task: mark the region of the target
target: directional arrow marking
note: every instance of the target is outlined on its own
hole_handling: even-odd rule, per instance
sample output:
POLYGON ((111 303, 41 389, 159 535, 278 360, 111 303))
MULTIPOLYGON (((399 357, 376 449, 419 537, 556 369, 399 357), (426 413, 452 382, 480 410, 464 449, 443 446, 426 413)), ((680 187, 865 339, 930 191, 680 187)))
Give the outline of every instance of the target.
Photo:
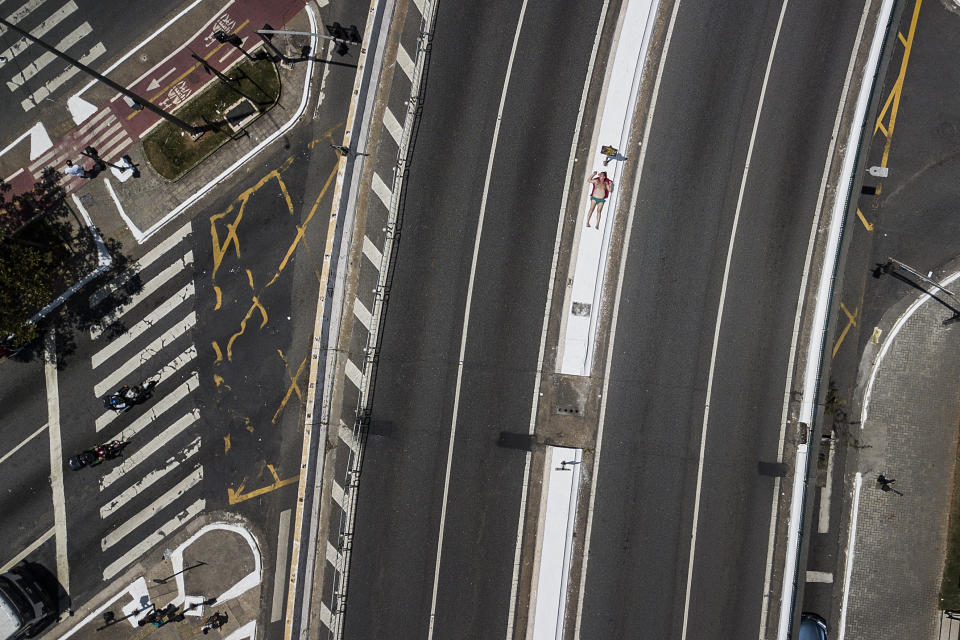
POLYGON ((165 79, 176 71, 176 67, 171 67, 168 71, 158 78, 152 80, 147 87, 147 91, 153 91, 160 87, 160 83, 165 79))

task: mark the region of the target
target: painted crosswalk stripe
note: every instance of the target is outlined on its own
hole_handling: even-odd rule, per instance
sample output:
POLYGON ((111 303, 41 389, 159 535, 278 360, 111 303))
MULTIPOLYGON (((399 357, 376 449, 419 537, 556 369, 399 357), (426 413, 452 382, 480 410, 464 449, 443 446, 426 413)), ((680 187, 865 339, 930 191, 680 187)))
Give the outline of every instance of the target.
POLYGON ((185 318, 169 329, 163 334, 155 339, 141 351, 133 356, 96 385, 94 389, 96 397, 101 397, 114 387, 119 386, 122 381, 130 376, 162 349, 182 335, 196 324, 197 317, 195 311, 191 311, 185 318))
POLYGON ((167 267, 144 284, 142 289, 131 297, 122 305, 114 309, 104 316, 99 323, 90 328, 90 336, 92 340, 97 340, 102 334, 106 328, 118 320, 182 271, 189 265, 193 264, 193 254, 191 249, 185 253, 183 257, 167 267))
POLYGON ((412 81, 414 73, 415 66, 414 62, 401 43, 398 47, 397 56, 397 62, 407 77, 412 81))
MULTIPOLYGON (((152 422, 158 418, 165 412, 198 388, 199 384, 198 375, 195 371, 191 377, 171 392, 166 394, 153 405, 148 412, 141 415, 129 425, 125 427, 120 435, 124 440, 128 440, 138 434, 152 422)), ((112 416, 104 421, 108 424, 117 414, 111 410, 107 415, 112 416)), ((102 428, 98 423, 98 433, 102 428)))
POLYGON ((124 554, 108 565, 103 572, 103 580, 110 580, 126 567, 187 523, 205 508, 205 500, 199 499, 179 513, 124 554))
POLYGON ((122 130, 108 141, 99 143, 102 149, 101 158, 110 161, 118 157, 132 144, 132 140, 125 130, 122 130))
POLYGON ((394 141, 399 147, 403 132, 402 126, 389 108, 384 110, 384 124, 394 141))
POLYGON ((175 502, 189 490, 199 484, 203 478, 203 466, 197 466, 194 471, 182 479, 175 485, 155 499, 151 500, 147 507, 143 509, 136 514, 126 519, 118 526, 105 535, 101 541, 101 547, 104 552, 155 516, 163 509, 175 502))
POLYGON ((194 409, 182 417, 156 437, 146 443, 130 455, 125 455, 122 463, 114 467, 100 479, 100 490, 102 491, 121 478, 171 440, 189 427, 199 419, 199 409, 194 409))
POLYGON ((155 326, 166 316, 195 294, 194 282, 190 281, 176 293, 167 299, 142 319, 126 331, 115 338, 91 357, 92 368, 97 368, 133 341, 155 326))
POLYGON ((371 312, 366 308, 358 297, 354 299, 354 314, 360 321, 368 332, 369 331, 372 319, 371 312))
POLYGON ((391 190, 375 171, 373 175, 372 186, 373 190, 378 196, 384 205, 389 209, 392 196, 391 190))
POLYGON ((363 253, 378 270, 380 269, 382 262, 382 253, 374 243, 366 236, 363 237, 363 253))
POLYGON ((180 463, 189 459, 199 451, 201 444, 201 439, 198 435, 188 446, 166 460, 165 465, 151 471, 140 480, 129 487, 109 502, 100 508, 101 519, 105 519, 129 502, 134 497, 147 489, 171 471, 179 467, 180 463))
MULTIPOLYGON (((21 101, 21 106, 24 111, 28 111, 49 96, 61 86, 79 73, 80 67, 70 66, 55 77, 47 82, 32 94, 30 98, 21 101)), ((99 57, 106 53, 106 49, 102 42, 98 42, 85 54, 79 60, 81 63, 88 66, 99 57)))
POLYGON ((94 308, 110 295, 126 284, 131 278, 149 266, 164 254, 184 239, 192 230, 191 223, 187 222, 184 226, 177 230, 138 260, 131 265, 120 275, 93 293, 89 299, 89 307, 94 308))
MULTIPOLYGON (((28 64, 21 67, 16 75, 6 82, 9 91, 15 91, 24 85, 29 80, 51 63, 58 59, 56 55, 48 51, 36 58, 28 64)), ((92 32, 92 28, 89 23, 84 22, 57 43, 54 47, 60 51, 64 51, 92 32)))
MULTIPOLYGON (((195 345, 190 345, 186 350, 161 369, 149 379, 157 385, 159 385, 169 378, 182 367, 196 358, 197 354, 195 345)), ((108 410, 96 419, 95 425, 98 433, 104 429, 117 418, 119 414, 112 410, 108 410)), ((177 390, 165 396, 158 402, 151 407, 150 413, 154 413, 159 405, 160 406, 165 402, 167 397, 179 392, 179 387, 177 390)), ((198 379, 195 385, 190 391, 194 390, 198 385, 198 379)), ((195 372, 191 380, 197 376, 195 372)))
MULTIPOLYGON (((37 39, 41 38, 51 29, 57 25, 68 16, 76 11, 78 7, 75 2, 71 0, 45 19, 35 28, 28 32, 37 39)), ((0 52, 0 57, 9 62, 32 43, 25 38, 21 38, 3 52, 0 52)), ((0 62, 1 68, 5 62, 0 62)))
MULTIPOLYGON (((16 24, 20 22, 42 4, 46 0, 28 0, 28 1, 7 17, 6 20, 11 23, 16 24)), ((0 27, 0 34, 3 34, 7 32, 6 27, 0 27)))

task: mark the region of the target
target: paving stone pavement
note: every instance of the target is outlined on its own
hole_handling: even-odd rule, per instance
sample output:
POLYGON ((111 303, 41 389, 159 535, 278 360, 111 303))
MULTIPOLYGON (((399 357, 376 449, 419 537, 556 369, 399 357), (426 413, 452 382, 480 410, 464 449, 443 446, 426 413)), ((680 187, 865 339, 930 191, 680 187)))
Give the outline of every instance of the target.
MULTIPOLYGON (((837 635, 851 640, 885 638, 949 638, 956 633, 948 620, 943 626, 938 606, 957 450, 958 424, 960 420, 960 323, 942 325, 952 312, 927 295, 911 295, 884 316, 880 343, 864 356, 862 423, 851 425, 849 437, 859 451, 855 464, 862 478, 857 506, 854 557, 850 575, 845 628, 837 635), (890 486, 901 493, 882 491, 876 477, 880 474, 897 481, 890 486), (875 377, 870 385, 871 366, 875 377)), ((856 499, 857 488, 851 479, 850 485, 856 499)))

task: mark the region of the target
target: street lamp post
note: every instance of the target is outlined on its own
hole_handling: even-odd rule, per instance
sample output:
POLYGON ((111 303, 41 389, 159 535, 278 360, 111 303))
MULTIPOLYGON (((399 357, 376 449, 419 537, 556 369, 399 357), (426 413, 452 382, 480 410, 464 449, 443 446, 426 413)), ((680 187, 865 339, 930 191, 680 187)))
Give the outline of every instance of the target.
POLYGON ((0 24, 38 45, 77 68, 85 72, 139 104, 194 136, 203 134, 203 129, 189 124, 157 106, 78 61, 16 26, 5 19, 0 18, 0 24))

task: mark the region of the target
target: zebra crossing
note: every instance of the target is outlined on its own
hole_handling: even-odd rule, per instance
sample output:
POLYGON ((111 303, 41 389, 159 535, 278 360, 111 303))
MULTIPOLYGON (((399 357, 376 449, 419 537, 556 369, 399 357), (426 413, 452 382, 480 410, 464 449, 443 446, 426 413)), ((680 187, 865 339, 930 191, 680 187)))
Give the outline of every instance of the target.
POLYGON ((188 221, 124 272, 89 296, 89 306, 97 310, 119 293, 137 288, 114 308, 106 309, 102 321, 88 332, 97 349, 91 357, 95 395, 102 398, 121 385, 149 380, 154 383, 152 399, 123 414, 106 410, 94 420, 99 441, 118 439, 128 443, 123 456, 101 474, 99 482, 99 515, 105 526, 100 545, 105 555, 104 581, 113 578, 164 538, 204 510, 206 501, 199 494, 205 472, 197 457, 202 443, 198 427, 200 414, 193 397, 198 388, 197 351, 189 332, 198 320, 193 306, 195 287, 192 276, 193 253, 189 246, 192 228, 188 221))
MULTIPOLYGON (((35 38, 41 39, 86 65, 90 65, 106 53, 104 42, 94 40, 93 29, 87 21, 77 22, 79 8, 74 0, 55 6, 43 0, 28 0, 5 16, 7 21, 22 28, 35 38)), ((26 38, 21 36, 0 53, 0 73, 8 89, 17 97, 26 96, 19 101, 24 111, 29 111, 80 72, 79 68, 61 61, 53 54, 26 38)), ((0 27, 0 35, 5 36, 3 43, 8 43, 16 34, 8 34, 8 28, 0 27)))

